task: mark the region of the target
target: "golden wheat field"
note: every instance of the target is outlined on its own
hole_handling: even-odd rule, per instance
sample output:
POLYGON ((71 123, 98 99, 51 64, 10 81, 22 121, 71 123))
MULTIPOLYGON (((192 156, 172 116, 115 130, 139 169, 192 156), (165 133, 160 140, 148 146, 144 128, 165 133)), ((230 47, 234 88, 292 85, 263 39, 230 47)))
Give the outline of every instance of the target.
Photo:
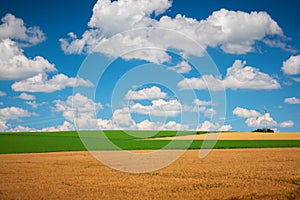
POLYGON ((151 140, 170 140, 174 139, 181 140, 192 140, 190 139, 199 140, 209 139, 228 140, 300 140, 300 132, 285 132, 271 133, 251 132, 224 132, 220 133, 211 133, 207 134, 191 135, 179 136, 173 137, 169 137, 151 138, 151 140))
POLYGON ((131 174, 117 171, 109 168, 97 161, 87 152, 40 153, 32 154, 20 154, 0 155, 0 199, 175 199, 292 199, 300 199, 300 148, 277 148, 275 149, 245 149, 213 150, 205 159, 199 159, 197 150, 189 150, 179 159, 165 168, 158 171, 141 174, 131 174))

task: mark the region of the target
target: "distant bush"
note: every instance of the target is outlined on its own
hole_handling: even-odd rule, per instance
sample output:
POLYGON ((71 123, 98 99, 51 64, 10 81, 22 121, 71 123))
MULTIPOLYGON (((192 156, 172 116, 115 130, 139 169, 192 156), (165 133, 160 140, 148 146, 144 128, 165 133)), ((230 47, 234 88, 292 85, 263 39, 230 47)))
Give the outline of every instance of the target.
POLYGON ((261 129, 257 129, 251 132, 266 132, 264 133, 268 132, 271 133, 269 132, 274 133, 274 130, 267 128, 263 128, 261 129))

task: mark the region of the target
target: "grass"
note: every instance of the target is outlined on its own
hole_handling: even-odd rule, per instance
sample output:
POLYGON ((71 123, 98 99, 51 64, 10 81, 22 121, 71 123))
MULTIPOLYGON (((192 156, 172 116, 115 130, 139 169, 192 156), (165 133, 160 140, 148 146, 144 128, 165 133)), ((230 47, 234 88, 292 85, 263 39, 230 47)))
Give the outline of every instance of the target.
POLYGON ((211 142, 215 144, 214 148, 258 148, 293 147, 300 147, 300 140, 230 140, 208 141, 197 140, 193 141, 185 140, 180 140, 171 142, 171 140, 139 140, 139 138, 154 137, 168 137, 178 135, 185 135, 194 134, 194 132, 186 131, 179 132, 173 131, 160 131, 156 133, 149 131, 105 131, 101 132, 97 131, 82 131, 78 133, 75 131, 70 131, 68 132, 48 132, 26 133, 0 133, 0 154, 13 153, 24 153, 47 152, 74 151, 83 151, 87 149, 83 143, 88 144, 90 150, 116 150, 120 149, 129 150, 151 150, 160 149, 164 147, 168 149, 199 149, 203 144, 206 145, 211 142))

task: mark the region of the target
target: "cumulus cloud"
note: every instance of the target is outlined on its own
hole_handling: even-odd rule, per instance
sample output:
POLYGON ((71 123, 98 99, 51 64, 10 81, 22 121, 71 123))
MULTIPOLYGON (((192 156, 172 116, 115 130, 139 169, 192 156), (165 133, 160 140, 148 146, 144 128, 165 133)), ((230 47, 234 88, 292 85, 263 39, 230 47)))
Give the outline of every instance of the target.
POLYGON ((26 127, 25 127, 21 125, 19 125, 13 128, 11 128, 10 127, 9 132, 33 132, 40 131, 34 128, 26 127))
MULTIPOLYGON (((274 20, 265 12, 254 12, 248 13, 240 11, 230 11, 226 9, 221 9, 212 13, 208 18, 200 21, 179 14, 174 18, 162 14, 171 6, 171 1, 165 0, 152 1, 140 0, 120 0, 111 2, 110 0, 100 0, 94 5, 93 14, 88 24, 89 29, 84 32, 80 39, 73 33, 69 33, 69 39, 64 38, 60 39, 61 46, 65 53, 100 52, 112 57, 121 56, 126 59, 130 59, 135 58, 157 63, 161 63, 171 60, 166 51, 161 51, 153 50, 153 48, 164 49, 176 49, 186 54, 200 55, 208 47, 220 47, 224 52, 234 54, 244 54, 255 50, 254 46, 257 41, 261 41, 267 37, 275 35, 280 38, 284 36, 282 30, 274 20), (195 49, 182 40, 178 40, 178 33, 190 38, 198 43, 201 48, 195 49), (133 49, 140 49, 129 55, 125 53, 133 49), (144 50, 143 47, 152 47, 152 50, 144 50), (169 30, 167 35, 163 34, 164 30, 169 30), (135 30, 134 33, 128 30, 135 30), (146 27, 148 29, 138 29, 146 27)), ((178 70, 185 72, 189 70, 186 68, 178 67, 178 70)))
POLYGON ((257 117, 261 115, 260 113, 255 110, 249 110, 244 108, 238 107, 237 107, 233 110, 233 114, 239 117, 244 118, 248 118, 257 117))
POLYGON ((293 127, 294 126, 294 122, 292 120, 288 120, 290 121, 283 122, 278 125, 283 128, 293 127))
POLYGON ((210 101, 205 101, 198 99, 194 99, 193 101, 193 105, 194 104, 198 106, 211 106, 212 104, 212 102, 210 101))
POLYGON ((54 101, 55 105, 54 111, 58 112, 62 112, 63 116, 69 123, 73 123, 75 119, 78 130, 79 129, 95 129, 97 126, 97 121, 96 116, 97 114, 103 107, 101 103, 96 103, 91 99, 79 93, 77 93, 73 96, 69 96, 66 101, 56 100, 54 101))
POLYGON ((24 23, 22 19, 18 18, 17 18, 13 15, 9 13, 8 13, 1 19, 2 23, 0 26, 0 39, 5 39, 10 38, 18 42, 22 45, 34 45, 41 42, 45 40, 45 36, 43 32, 41 31, 39 27, 31 27, 27 28, 24 23))
POLYGON ((67 87, 77 87, 82 86, 91 87, 94 85, 88 80, 86 80, 79 77, 73 78, 67 77, 67 76, 63 74, 59 74, 55 75, 50 79, 49 80, 47 74, 41 73, 31 78, 30 78, 16 82, 11 86, 14 91, 23 92, 42 92, 49 93, 60 90, 64 89, 67 87))
POLYGON ((23 53, 23 50, 18 47, 16 42, 15 42, 10 39, 6 39, 2 40, 0 38, 0 80, 16 80, 28 78, 33 76, 39 73, 46 72, 50 72, 57 71, 53 64, 50 64, 47 60, 40 56, 37 56, 32 59, 27 58, 23 53))
POLYGON ((68 122, 69 121, 64 121, 63 124, 56 126, 58 127, 53 126, 49 127, 46 127, 40 130, 40 131, 45 132, 63 131, 73 130, 75 129, 72 123, 68 122))
POLYGON ((299 83, 300 83, 300 78, 294 77, 296 78, 292 78, 293 80, 299 83))
POLYGON ((215 123, 208 121, 204 121, 198 128, 198 130, 205 131, 228 131, 232 129, 231 125, 220 125, 219 123, 215 122, 215 123))
POLYGON ((27 101, 25 102, 28 106, 29 105, 33 108, 39 108, 37 107, 45 105, 48 103, 46 102, 38 103, 35 101, 27 101))
POLYGON ((151 88, 145 88, 137 91, 133 90, 129 90, 125 96, 125 99, 130 100, 149 100, 165 98, 167 97, 167 93, 163 92, 162 92, 160 88, 156 86, 152 86, 151 88))
POLYGON ((148 120, 145 120, 137 124, 137 129, 140 130, 187 130, 189 129, 189 125, 185 124, 181 124, 174 121, 170 121, 166 123, 156 122, 152 122, 148 120))
POLYGON ((161 116, 170 117, 174 117, 180 114, 182 110, 182 106, 180 102, 177 100, 171 100, 167 101, 162 99, 157 99, 159 100, 153 100, 151 105, 143 105, 139 103, 136 103, 130 106, 130 112, 142 114, 146 115, 161 116))
POLYGON ((1 91, 0 92, 0 96, 6 96, 6 93, 1 91))
POLYGON ((174 66, 169 68, 170 69, 176 71, 178 73, 184 74, 189 73, 192 69, 192 68, 187 61, 182 61, 182 62, 174 66))
POLYGON ((270 113, 266 113, 266 114, 256 117, 247 118, 246 121, 247 126, 252 127, 257 127, 272 126, 276 126, 277 124, 277 123, 270 115, 270 113))
POLYGON ((22 47, 27 46, 35 45, 45 40, 45 36, 39 27, 26 27, 22 19, 17 18, 13 15, 8 13, 0 20, 3 22, 0 26, 0 80, 17 80, 29 78, 38 74, 39 73, 53 72, 56 71, 54 64, 49 63, 49 61, 40 56, 36 56, 32 59, 27 57, 24 55, 22 47))
POLYGON ((231 67, 228 68, 225 78, 221 79, 220 77, 216 77, 212 75, 204 75, 199 78, 186 78, 180 81, 177 86, 183 90, 194 89, 203 90, 207 89, 213 91, 217 91, 225 89, 234 89, 232 90, 238 89, 261 90, 266 90, 277 89, 281 87, 278 81, 267 74, 260 72, 259 69, 249 66, 245 66, 247 62, 243 62, 240 60, 236 60, 231 67))
POLYGON ((4 131, 7 130, 8 127, 5 120, 1 120, 0 118, 0 131, 4 131))
POLYGON ((114 110, 113 114, 111 119, 103 119, 95 117, 97 114, 103 107, 101 103, 97 103, 85 96, 78 93, 73 96, 69 96, 66 101, 58 100, 54 101, 55 105, 54 110, 57 112, 62 112, 63 116, 66 120, 63 125, 56 127, 51 127, 45 128, 41 131, 49 131, 70 130, 74 129, 74 120, 76 123, 76 129, 101 129, 105 130, 110 129, 123 129, 154 130, 176 130, 187 129, 189 125, 184 125, 171 121, 164 123, 156 122, 152 122, 145 120, 137 124, 133 118, 132 118, 130 109, 125 107, 123 108, 114 110))
POLYGON ((245 108, 237 107, 233 110, 233 114, 241 118, 245 118, 246 119, 245 122, 246 123, 248 127, 264 127, 266 126, 275 127, 277 126, 285 128, 285 127, 289 127, 293 126, 293 122, 291 120, 284 122, 279 123, 273 119, 269 113, 262 114, 258 112, 255 110, 250 110, 245 108))
POLYGON ((0 131, 7 131, 8 127, 7 122, 9 120, 18 120, 21 118, 33 116, 35 116, 38 114, 34 113, 33 113, 18 107, 16 107, 12 106, 14 107, 10 107, 2 108, 0 110, 0 131))
POLYGON ((28 111, 21 108, 16 107, 12 106, 14 107, 8 107, 0 109, 0 119, 3 120, 13 120, 18 119, 24 117, 28 117, 36 115, 36 113, 32 113, 28 111))
POLYGON ((37 98, 33 95, 31 95, 26 93, 22 93, 17 97, 24 100, 34 100, 37 98))
POLYGON ((119 129, 135 129, 136 127, 136 122, 132 119, 131 114, 129 108, 121 108, 123 109, 118 109, 114 111, 112 118, 112 123, 114 128, 119 129))
POLYGON ((285 98, 284 101, 285 103, 290 104, 300 104, 300 99, 299 99, 295 97, 291 97, 289 98, 285 98))
POLYGON ((290 58, 283 62, 282 68, 281 68, 285 74, 290 75, 295 75, 300 74, 300 55, 296 55, 298 56, 291 56, 290 58))

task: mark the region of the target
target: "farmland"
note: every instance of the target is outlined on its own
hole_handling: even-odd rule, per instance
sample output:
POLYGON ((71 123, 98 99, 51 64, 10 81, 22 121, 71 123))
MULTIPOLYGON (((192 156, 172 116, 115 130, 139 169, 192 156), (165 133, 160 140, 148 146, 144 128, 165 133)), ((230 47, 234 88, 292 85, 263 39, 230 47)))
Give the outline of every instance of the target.
MULTIPOLYGON (((26 154, 0 154, 0 199, 175 199, 295 199, 300 199, 300 148, 279 148, 273 149, 265 148, 263 149, 216 149, 203 159, 198 158, 198 151, 194 150, 187 151, 181 158, 165 168, 158 171, 141 174, 133 174, 120 172, 109 168, 97 161, 87 152, 69 152, 26 154)), ((141 153, 146 151, 137 151, 141 153)))
MULTIPOLYGON (((47 152, 78 151, 85 151, 86 149, 82 142, 89 143, 89 150, 116 150, 120 149, 127 150, 150 150, 161 149, 172 142, 173 137, 178 138, 184 138, 173 141, 167 148, 170 149, 199 149, 202 145, 206 135, 211 135, 203 132, 199 135, 194 136, 195 132, 184 131, 180 132, 172 131, 161 131, 153 135, 147 131, 106 131, 102 132, 92 131, 83 131, 78 133, 74 130, 69 132, 55 132, 16 133, 0 133, 0 154, 13 153, 24 153, 47 152), (113 143, 116 147, 107 144, 107 140, 113 143), (196 136, 195 141, 190 138, 196 136), (144 139, 150 136, 151 139, 144 139)), ((214 141, 215 144, 214 148, 218 149, 227 148, 259 148, 282 147, 300 147, 299 133, 293 133, 293 136, 282 139, 275 139, 271 137, 266 137, 262 133, 260 137, 253 138, 249 137, 240 137, 222 140, 222 133, 219 141, 214 141)), ((214 140, 217 137, 213 137, 214 140)))
MULTIPOLYGON (((161 131, 157 132, 145 131, 106 131, 102 132, 96 131, 70 131, 68 132, 43 132, 21 133, 0 133, 0 199, 137 199, 172 199, 176 198, 187 199, 299 199, 300 189, 300 133, 278 133, 274 134, 226 132, 220 134, 202 132, 198 134, 188 131, 177 132, 173 131, 161 131), (139 174, 126 173, 111 169, 94 158, 87 152, 84 143, 89 144, 89 150, 115 150, 120 149, 129 150, 135 153, 145 153, 168 146, 167 153, 173 149, 189 149, 177 160, 164 168, 157 171, 139 174), (215 145, 213 151, 204 158, 199 159, 199 148, 207 145, 205 139, 215 139, 210 141, 215 145), (108 145, 107 141, 111 141, 116 147, 108 145)), ((142 165, 141 161, 137 161, 135 165, 142 165)))

